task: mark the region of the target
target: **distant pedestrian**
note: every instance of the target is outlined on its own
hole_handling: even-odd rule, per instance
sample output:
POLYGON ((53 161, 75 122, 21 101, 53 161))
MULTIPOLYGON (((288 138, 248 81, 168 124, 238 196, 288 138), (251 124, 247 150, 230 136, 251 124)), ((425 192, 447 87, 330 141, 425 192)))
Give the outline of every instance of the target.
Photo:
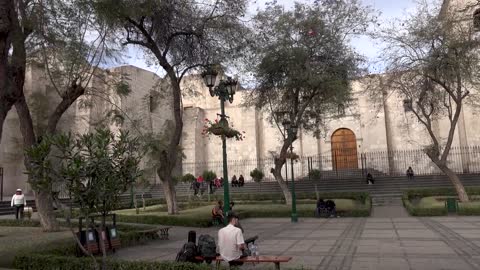
POLYGON ((209 182, 210 194, 213 194, 215 191, 215 186, 214 184, 215 180, 212 180, 209 182))
POLYGON ((407 169, 406 174, 408 179, 413 179, 414 177, 414 172, 411 166, 407 169))
POLYGON ((370 184, 368 185, 374 184, 374 180, 375 181, 371 173, 369 173, 371 172, 367 173, 367 184, 370 184))
POLYGON ((200 185, 196 180, 192 182, 190 188, 191 190, 192 188, 194 192, 194 196, 198 196, 200 185))
POLYGON ((219 180, 220 186, 221 187, 223 187, 224 183, 224 178, 222 177, 221 176, 219 180))
POLYGON ((24 194, 22 194, 22 190, 21 189, 17 189, 15 195, 14 194, 11 200, 11 207, 14 207, 15 209, 15 216, 18 221, 19 218, 23 220, 24 208, 27 204, 26 205, 26 200, 24 194))
POLYGON ((217 189, 221 187, 220 179, 219 178, 215 178, 214 183, 216 189, 217 187, 217 189))

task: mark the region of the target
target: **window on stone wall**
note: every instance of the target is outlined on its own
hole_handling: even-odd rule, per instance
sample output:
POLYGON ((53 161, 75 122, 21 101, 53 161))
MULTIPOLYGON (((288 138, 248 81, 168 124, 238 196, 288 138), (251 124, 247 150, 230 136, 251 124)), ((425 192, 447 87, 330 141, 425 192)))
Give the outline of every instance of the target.
POLYGON ((345 114, 345 105, 343 104, 339 104, 338 107, 338 111, 337 111, 339 116, 344 116, 345 114))
POLYGON ((149 95, 149 108, 151 113, 158 107, 159 99, 159 93, 154 91, 151 91, 149 95))
POLYGON ((151 93, 149 96, 149 104, 150 112, 153 112, 154 108, 154 104, 152 103, 154 103, 154 99, 151 93))
POLYGON ((403 104, 404 110, 405 112, 409 112, 412 111, 413 106, 412 104, 412 100, 410 99, 404 99, 403 104))
POLYGON ((474 28, 476 31, 480 31, 480 9, 478 9, 474 11, 473 16, 473 24, 474 28))

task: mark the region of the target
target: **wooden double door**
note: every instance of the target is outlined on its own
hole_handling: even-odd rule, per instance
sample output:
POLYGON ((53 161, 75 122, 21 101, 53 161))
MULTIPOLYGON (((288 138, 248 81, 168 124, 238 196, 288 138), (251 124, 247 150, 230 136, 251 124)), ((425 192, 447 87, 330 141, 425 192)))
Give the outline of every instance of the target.
POLYGON ((337 130, 333 133, 331 138, 332 158, 333 170, 347 169, 358 169, 358 164, 357 145, 355 133, 349 129, 342 128, 337 130))

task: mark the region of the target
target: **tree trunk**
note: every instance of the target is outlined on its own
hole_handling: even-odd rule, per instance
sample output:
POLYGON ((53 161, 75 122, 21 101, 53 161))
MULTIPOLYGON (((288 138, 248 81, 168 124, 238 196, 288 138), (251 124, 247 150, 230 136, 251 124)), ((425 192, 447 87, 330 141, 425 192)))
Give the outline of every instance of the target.
POLYGON ((54 231, 58 231, 59 227, 55 217, 55 215, 52 207, 53 203, 51 195, 49 191, 35 191, 35 198, 38 215, 40 219, 40 222, 42 226, 44 231, 52 232, 54 231))
POLYGON ((162 181, 162 183, 164 191, 168 210, 168 214, 172 215, 177 214, 178 214, 178 206, 176 196, 176 190, 170 178, 168 181, 162 181))
POLYGON ((12 95, 12 90, 9 72, 9 53, 11 46, 13 27, 14 21, 12 16, 16 16, 14 9, 14 5, 13 1, 1 1, 0 4, 0 25, 0 141, 1 141, 3 130, 3 125, 8 112, 15 102, 15 100, 12 95))
POLYGON ((278 159, 278 161, 276 158, 275 163, 275 167, 272 172, 281 189, 285 199, 287 205, 291 205, 292 203, 292 197, 289 189, 281 174, 281 170, 285 161, 285 159, 283 162, 278 159))
POLYGON ((460 202, 468 202, 469 200, 468 194, 466 193, 465 189, 458 176, 458 175, 445 165, 439 166, 439 167, 443 173, 444 172, 452 183, 457 193, 460 202))
MULTIPOLYGON (((54 214, 53 207, 53 202, 51 194, 51 190, 43 188, 39 189, 35 188, 36 189, 34 193, 37 206, 37 211, 44 231, 58 231, 59 227, 54 214)), ((25 98, 22 92, 22 97, 15 105, 20 122, 20 127, 22 134, 24 145, 24 149, 27 149, 31 147, 35 144, 35 133, 33 128, 33 124, 29 109, 26 102, 25 98)), ((30 164, 28 156, 25 153, 24 158, 24 163, 27 168, 31 165, 30 164)), ((34 179, 29 178, 29 183, 35 186, 34 179)))
POLYGON ((164 193, 168 211, 168 214, 173 215, 178 214, 178 205, 177 203, 175 186, 173 183, 173 180, 171 176, 171 171, 173 170, 160 166, 162 167, 157 170, 157 173, 161 181, 164 193))
POLYGON ((275 166, 272 171, 272 172, 282 191, 284 195, 287 206, 292 204, 292 195, 281 174, 281 171, 283 166, 286 162, 287 161, 286 157, 289 146, 292 144, 295 139, 294 137, 288 136, 286 140, 284 142, 281 149, 279 156, 274 159, 275 166))

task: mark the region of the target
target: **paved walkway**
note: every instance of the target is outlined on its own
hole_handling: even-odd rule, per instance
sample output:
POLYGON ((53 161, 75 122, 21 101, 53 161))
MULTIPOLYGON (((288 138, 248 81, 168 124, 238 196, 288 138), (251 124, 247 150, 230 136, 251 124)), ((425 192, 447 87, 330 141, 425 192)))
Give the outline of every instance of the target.
POLYGON ((391 205, 387 206, 373 206, 372 209, 371 217, 378 218, 394 218, 405 217, 409 217, 409 215, 406 210, 404 206, 400 205, 391 205))
MULTIPOLYGON (((441 269, 469 270, 480 269, 480 217, 454 217, 420 218, 409 217, 397 218, 372 218, 303 219, 296 224, 290 223, 289 219, 250 219, 242 221, 247 237, 259 234, 258 243, 261 255, 289 255, 295 258, 284 266, 291 267, 303 266, 307 269, 337 270, 398 269, 436 270, 441 269)), ((173 260, 178 250, 186 240, 188 228, 173 228, 171 240, 152 242, 146 245, 119 250, 115 255, 119 258, 133 260, 173 260)), ((197 235, 207 232, 216 237, 216 228, 197 229, 197 235)), ((264 269, 264 267, 246 265, 241 269, 264 269)))

